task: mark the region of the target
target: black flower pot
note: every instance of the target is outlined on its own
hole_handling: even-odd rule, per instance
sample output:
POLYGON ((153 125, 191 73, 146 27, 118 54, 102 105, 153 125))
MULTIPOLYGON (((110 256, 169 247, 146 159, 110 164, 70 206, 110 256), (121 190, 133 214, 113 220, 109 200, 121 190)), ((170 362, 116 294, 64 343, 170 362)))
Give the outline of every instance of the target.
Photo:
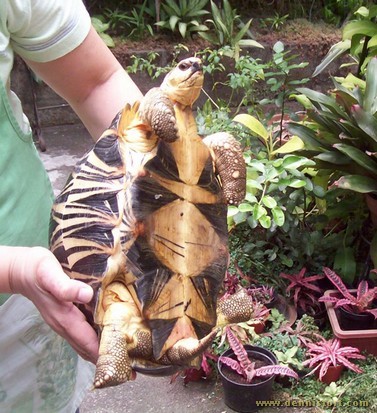
POLYGON ((340 327, 344 330, 357 330, 374 329, 374 316, 369 313, 356 313, 349 311, 343 307, 339 307, 338 310, 340 327))
MULTIPOLYGON (((254 379, 252 383, 240 382, 237 374, 231 378, 229 374, 231 369, 221 363, 221 356, 218 362, 218 369, 221 379, 223 387, 225 404, 232 409, 238 412, 253 412, 263 407, 260 402, 271 400, 272 387, 275 376, 263 377, 258 377, 254 379)), ((252 360, 259 360, 268 365, 276 364, 277 360, 274 354, 268 350, 258 346, 245 345, 245 349, 252 360)), ((236 358, 232 350, 230 349, 222 354, 227 357, 236 358)))

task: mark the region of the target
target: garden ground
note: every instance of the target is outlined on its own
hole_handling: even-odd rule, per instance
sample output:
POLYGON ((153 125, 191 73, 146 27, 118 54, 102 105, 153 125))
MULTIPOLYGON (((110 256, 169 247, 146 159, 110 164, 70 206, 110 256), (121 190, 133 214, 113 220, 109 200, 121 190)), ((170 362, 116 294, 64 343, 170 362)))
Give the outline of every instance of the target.
MULTIPOLYGON (((229 413, 234 412, 224 404, 222 397, 222 390, 220 385, 213 380, 208 382, 203 381, 197 382, 191 382, 185 386, 180 376, 172 383, 170 377, 150 377, 138 375, 136 381, 112 388, 89 391, 86 396, 80 408, 80 413, 155 413, 159 412, 170 413, 229 413)), ((44 128, 42 132, 47 149, 41 156, 54 186, 54 190, 56 194, 62 189, 70 172, 83 154, 91 147, 93 143, 89 135, 81 124, 75 124, 44 128)), ((271 413, 275 412, 284 413, 310 413, 321 410, 308 408, 296 408, 292 407, 267 408, 262 409, 264 413, 271 413)))

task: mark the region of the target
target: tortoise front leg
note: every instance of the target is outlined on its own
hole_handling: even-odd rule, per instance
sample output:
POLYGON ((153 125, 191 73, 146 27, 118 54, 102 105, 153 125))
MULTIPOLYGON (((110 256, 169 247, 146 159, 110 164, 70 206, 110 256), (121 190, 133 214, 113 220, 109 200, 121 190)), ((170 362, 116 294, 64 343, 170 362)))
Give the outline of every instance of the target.
POLYGON ((145 96, 140 105, 139 111, 139 115, 143 122, 148 123, 156 135, 161 139, 167 142, 174 142, 178 137, 178 131, 173 104, 167 95, 158 88, 152 88, 145 96))
POLYGON ((220 132, 208 136, 203 139, 203 141, 209 148, 215 164, 215 168, 221 179, 224 195, 228 204, 237 205, 244 199, 246 191, 246 165, 243 156, 242 150, 240 145, 233 136, 228 133, 220 132))

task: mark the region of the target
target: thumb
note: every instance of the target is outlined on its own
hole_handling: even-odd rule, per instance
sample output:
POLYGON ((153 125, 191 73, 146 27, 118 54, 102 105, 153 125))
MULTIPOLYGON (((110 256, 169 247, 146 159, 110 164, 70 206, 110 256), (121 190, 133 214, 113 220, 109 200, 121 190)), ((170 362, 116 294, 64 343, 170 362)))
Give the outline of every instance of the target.
POLYGON ((37 279, 38 287, 44 291, 53 295, 56 299, 60 301, 84 303, 88 303, 93 297, 93 289, 88 285, 80 281, 71 279, 63 272, 60 264, 51 252, 51 256, 47 257, 41 261, 37 273, 37 279))

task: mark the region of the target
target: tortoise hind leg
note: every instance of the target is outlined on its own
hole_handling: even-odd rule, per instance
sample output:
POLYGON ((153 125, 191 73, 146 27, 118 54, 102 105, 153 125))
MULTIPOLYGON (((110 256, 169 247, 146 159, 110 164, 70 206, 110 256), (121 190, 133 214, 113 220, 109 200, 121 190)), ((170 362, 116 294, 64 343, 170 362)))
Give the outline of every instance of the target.
POLYGON ((240 144, 237 141, 233 136, 225 132, 220 132, 208 136, 203 139, 203 143, 205 143, 210 150, 217 172, 221 178, 224 195, 228 204, 238 205, 245 198, 246 186, 246 166, 240 144))
POLYGON ((159 359, 159 363, 164 364, 169 364, 181 366, 186 366, 199 367, 200 363, 198 357, 200 355, 208 348, 217 334, 218 330, 214 328, 214 330, 200 340, 193 338, 188 338, 180 340, 169 349, 164 356, 159 359))
POLYGON ((130 357, 130 353, 136 354, 140 353, 145 356, 152 351, 151 334, 141 319, 139 310, 126 287, 121 283, 116 282, 109 285, 101 295, 99 302, 100 309, 97 308, 96 320, 102 327, 98 361, 97 362, 94 383, 94 388, 99 388, 117 385, 132 379, 134 375, 131 365, 132 361, 130 357))

